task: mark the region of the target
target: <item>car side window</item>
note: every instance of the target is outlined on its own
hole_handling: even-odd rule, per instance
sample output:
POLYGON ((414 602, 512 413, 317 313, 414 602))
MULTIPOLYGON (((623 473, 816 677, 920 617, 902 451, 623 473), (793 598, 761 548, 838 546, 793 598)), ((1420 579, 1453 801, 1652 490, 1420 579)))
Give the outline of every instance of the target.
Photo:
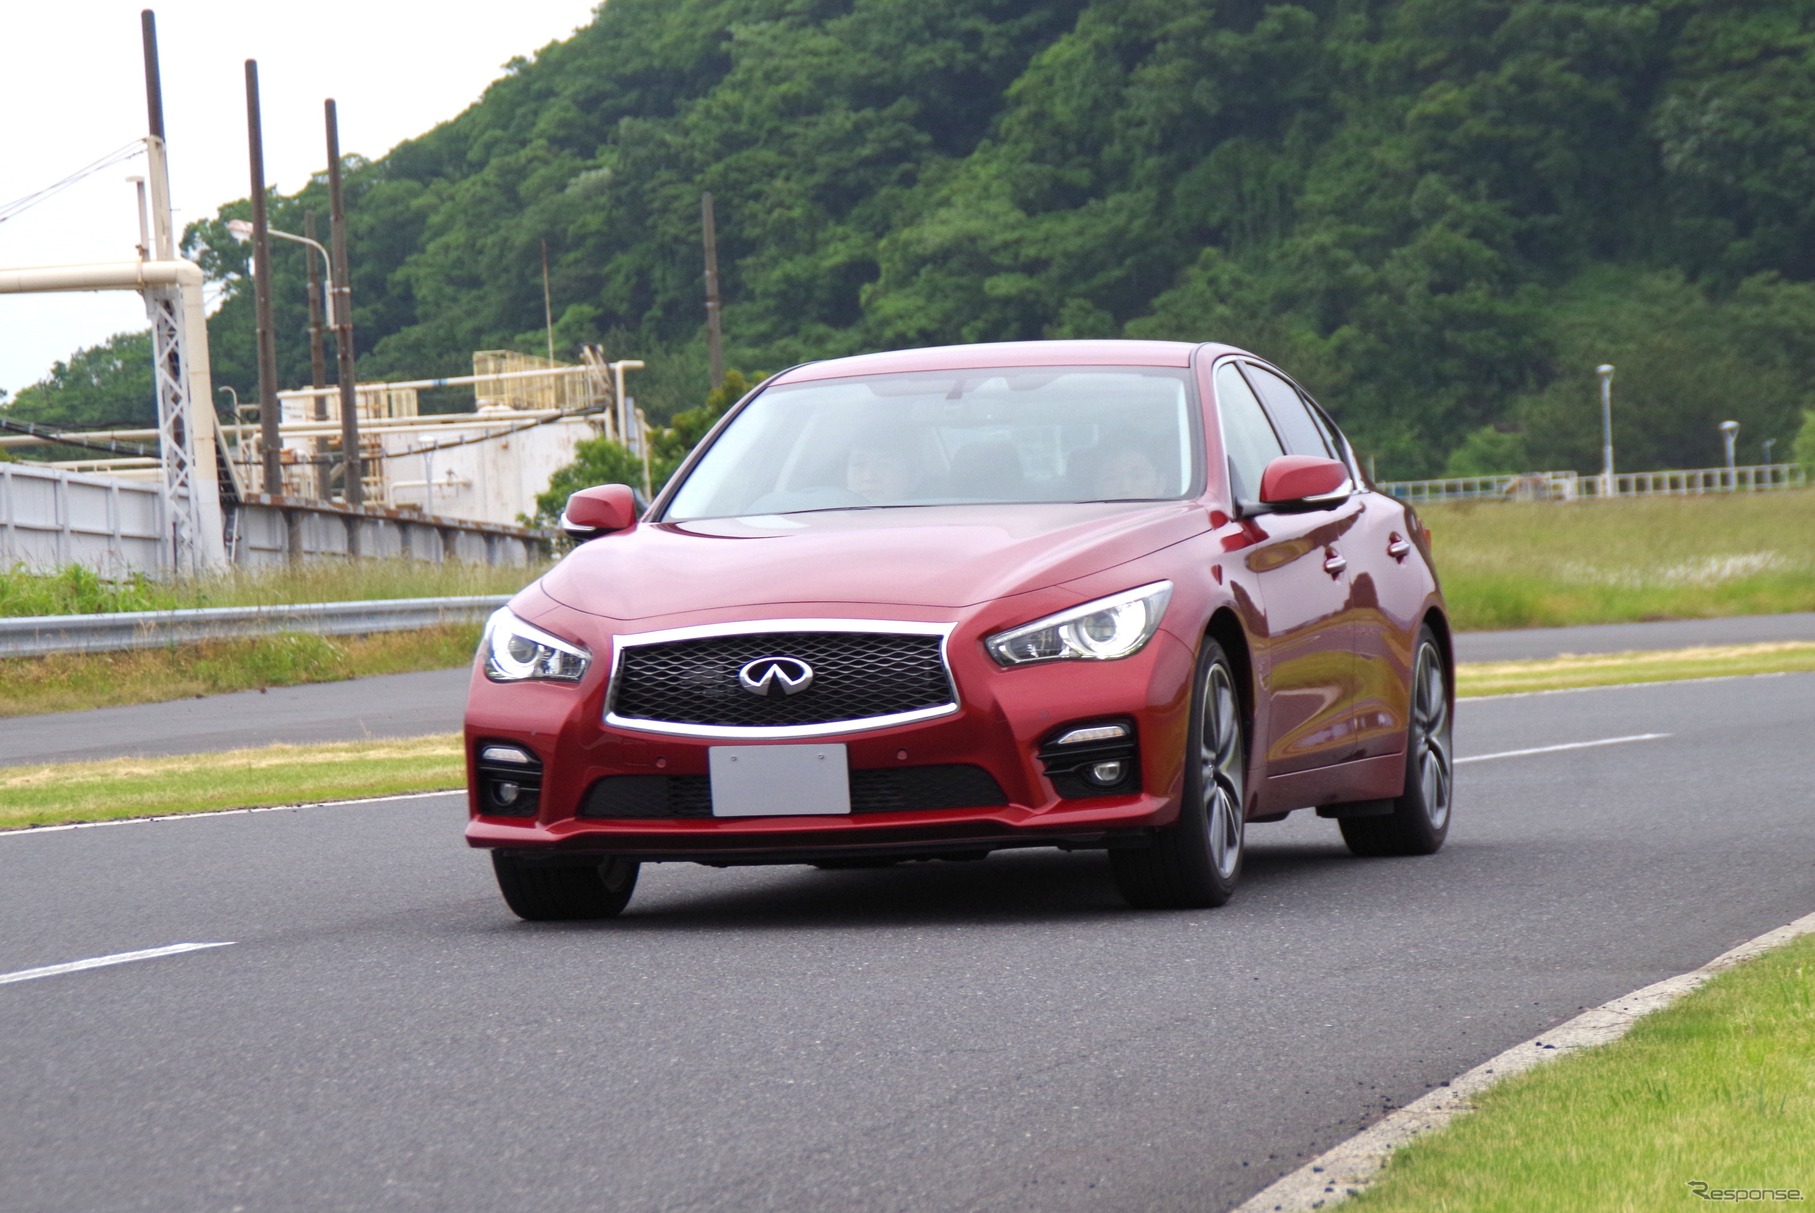
POLYGON ((1251 364, 1243 364, 1243 370, 1263 400, 1282 440, 1287 453, 1322 458, 1340 458, 1332 448, 1322 428, 1313 417, 1296 388, 1281 377, 1264 368, 1251 364))
POLYGON ((1306 397, 1306 402, 1313 420, 1322 432, 1332 452, 1332 457, 1346 462, 1347 443, 1333 422, 1316 402, 1306 397))
POLYGON ((1281 443, 1260 403, 1232 361, 1217 368, 1214 378, 1218 410, 1233 492, 1238 503, 1258 502, 1262 477, 1267 464, 1284 453, 1281 443))

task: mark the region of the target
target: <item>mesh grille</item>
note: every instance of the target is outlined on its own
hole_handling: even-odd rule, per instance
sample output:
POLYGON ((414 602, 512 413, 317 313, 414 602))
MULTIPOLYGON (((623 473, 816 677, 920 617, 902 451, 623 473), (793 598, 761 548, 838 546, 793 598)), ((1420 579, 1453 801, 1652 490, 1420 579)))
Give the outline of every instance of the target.
POLYGON ((945 706, 955 702, 938 636, 867 633, 798 632, 717 637, 624 647, 612 709, 618 717, 664 723, 725 727, 780 727, 854 721, 945 706), (739 670, 759 658, 784 656, 804 661, 813 669, 813 683, 794 695, 766 697, 747 691, 739 682, 739 670))
MULTIPOLYGON (((994 778, 984 769, 968 764, 944 765, 850 772, 851 807, 854 814, 972 808, 1007 804, 1007 798, 994 778)), ((606 776, 593 784, 578 813, 582 818, 635 819, 710 818, 712 810, 709 776, 697 775, 606 776)))

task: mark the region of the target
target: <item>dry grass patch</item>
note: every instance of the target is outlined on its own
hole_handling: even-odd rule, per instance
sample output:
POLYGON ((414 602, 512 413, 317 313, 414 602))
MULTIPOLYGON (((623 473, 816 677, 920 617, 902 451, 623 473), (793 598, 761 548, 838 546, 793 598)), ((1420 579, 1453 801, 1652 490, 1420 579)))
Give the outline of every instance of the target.
POLYGON ((1462 663, 1457 668, 1457 694, 1462 697, 1760 674, 1815 671, 1815 642, 1782 642, 1727 646, 1708 646, 1663 651, 1561 656, 1550 660, 1462 663))
POLYGON ((144 757, 51 765, 0 767, 0 829, 381 796, 464 787, 465 774, 462 741, 458 733, 400 740, 376 740, 308 746, 282 745, 197 756, 144 757))
POLYGON ((0 718, 173 700, 261 688, 343 680, 373 675, 453 668, 470 663, 481 627, 471 624, 353 637, 329 637, 297 633, 169 648, 0 660, 0 718))

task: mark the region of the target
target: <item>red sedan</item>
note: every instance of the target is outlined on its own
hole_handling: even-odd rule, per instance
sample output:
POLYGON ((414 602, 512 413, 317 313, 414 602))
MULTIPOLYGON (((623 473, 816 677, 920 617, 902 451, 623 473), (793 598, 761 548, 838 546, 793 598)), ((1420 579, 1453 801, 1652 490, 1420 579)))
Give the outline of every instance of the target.
POLYGON ((639 520, 628 487, 607 485, 574 494, 563 525, 583 543, 490 620, 475 663, 465 722, 472 845, 490 849, 503 898, 523 919, 609 918, 628 904, 642 862, 864 866, 1032 846, 1106 850, 1120 892, 1136 907, 1212 907, 1229 899, 1241 870, 1246 826, 1307 808, 1334 819, 1357 855, 1428 854, 1442 846, 1450 818, 1451 636, 1423 525, 1405 504, 1372 490, 1341 431, 1290 377, 1228 345, 1085 340, 965 346, 867 355, 807 364, 770 378, 726 414, 639 520))

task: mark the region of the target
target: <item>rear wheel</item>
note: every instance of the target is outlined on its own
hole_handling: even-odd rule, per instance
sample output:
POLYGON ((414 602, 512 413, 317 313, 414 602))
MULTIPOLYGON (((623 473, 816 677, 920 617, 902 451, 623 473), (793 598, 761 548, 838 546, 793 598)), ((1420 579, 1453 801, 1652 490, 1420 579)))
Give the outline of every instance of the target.
POLYGON ((1411 695, 1411 706, 1406 751, 1406 777, 1403 793, 1391 802, 1392 810, 1388 815, 1342 818, 1339 822, 1343 839, 1353 854, 1366 857, 1433 854, 1443 846, 1449 827, 1453 789, 1452 725, 1447 664, 1430 628, 1420 630, 1411 695))
POLYGON ((1244 847, 1247 732, 1231 663, 1218 643, 1206 637, 1198 662, 1188 733, 1184 795, 1177 823, 1158 832, 1151 848, 1110 851, 1114 880, 1126 900, 1137 908, 1206 908, 1223 904, 1232 896, 1240 871, 1244 847))
POLYGON ((614 918, 626 907, 633 893, 641 865, 634 860, 616 856, 589 863, 557 865, 527 861, 494 850, 492 860, 499 889, 509 908, 520 917, 531 922, 614 918))

